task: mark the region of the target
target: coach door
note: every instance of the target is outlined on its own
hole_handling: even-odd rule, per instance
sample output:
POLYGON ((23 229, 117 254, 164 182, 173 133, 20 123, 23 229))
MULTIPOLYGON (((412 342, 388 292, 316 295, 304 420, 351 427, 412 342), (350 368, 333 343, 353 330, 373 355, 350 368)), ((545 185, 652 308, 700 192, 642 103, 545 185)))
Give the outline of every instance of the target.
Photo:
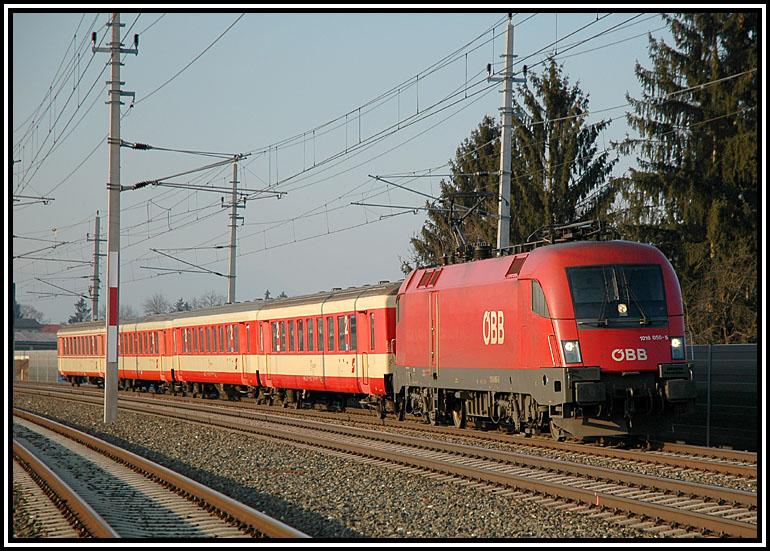
POLYGON ((432 291, 429 295, 429 333, 430 337, 429 344, 429 363, 434 380, 438 376, 439 364, 439 332, 440 328, 439 319, 439 311, 438 292, 432 291))

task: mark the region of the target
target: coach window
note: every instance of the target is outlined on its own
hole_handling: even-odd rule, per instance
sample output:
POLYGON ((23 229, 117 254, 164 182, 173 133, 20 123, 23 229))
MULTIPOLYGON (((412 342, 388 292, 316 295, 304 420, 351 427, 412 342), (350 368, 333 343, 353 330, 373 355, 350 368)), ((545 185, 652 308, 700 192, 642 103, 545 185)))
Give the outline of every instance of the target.
POLYGON ((276 352, 278 349, 278 329, 277 322, 271 322, 272 344, 272 352, 276 352))
POLYGON ((375 316, 374 312, 369 314, 370 336, 370 350, 374 351, 375 347, 375 316))
POLYGON ((240 353, 239 340, 239 326, 240 325, 237 324, 233 325, 234 345, 234 352, 239 353, 240 353))
POLYGON ((542 288, 539 282, 535 280, 532 280, 532 311, 538 315, 543 317, 550 318, 549 311, 542 288))
POLYGON ((224 352, 224 327, 223 325, 219 325, 218 333, 219 352, 224 352))
POLYGON ((206 352, 210 352, 212 350, 211 345, 211 339, 210 330, 211 328, 207 326, 205 329, 206 338, 205 345, 206 349, 205 350, 206 352))
POLYGON ((298 335, 297 339, 298 351, 304 351, 304 323, 302 319, 297 320, 297 335, 298 335))
POLYGON ((199 347, 199 352, 204 352, 205 350, 204 345, 205 347, 204 334, 204 329, 205 328, 201 327, 198 329, 199 333, 198 339, 199 347))
POLYGON ((337 316, 337 322, 338 336, 337 340, 338 344, 338 349, 341 351, 346 351, 347 349, 346 337, 347 333, 347 320, 346 316, 337 316))
POLYGON ((357 334, 356 327, 357 323, 356 314, 352 314, 349 319, 350 337, 350 350, 357 351, 357 334))
POLYGON ((314 351, 314 337, 313 324, 313 320, 314 319, 310 318, 306 320, 307 326, 307 350, 311 352, 314 351))
POLYGON ((288 324, 289 332, 289 351, 292 352, 295 350, 295 324, 294 320, 289 320, 288 324))
POLYGON ((327 351, 334 351, 334 317, 327 317, 327 339, 328 337, 327 346, 327 351))
POLYGON ((148 337, 148 353, 152 354, 155 352, 154 333, 155 332, 149 332, 148 337))
POLYGON ((280 325, 280 350, 285 352, 286 348, 286 322, 281 320, 280 325))
POLYGON ((317 333, 318 331, 317 338, 317 348, 319 352, 324 352, 324 337, 323 322, 323 318, 317 318, 316 321, 317 333))

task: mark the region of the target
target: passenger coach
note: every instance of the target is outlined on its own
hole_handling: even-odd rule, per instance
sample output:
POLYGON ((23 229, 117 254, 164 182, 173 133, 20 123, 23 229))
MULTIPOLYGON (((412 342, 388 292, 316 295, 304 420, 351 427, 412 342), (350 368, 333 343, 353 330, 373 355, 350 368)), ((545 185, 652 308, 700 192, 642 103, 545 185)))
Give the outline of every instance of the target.
MULTIPOLYGON (((195 396, 236 398, 249 394, 261 401, 278 401, 298 407, 304 402, 322 402, 341 409, 351 399, 383 411, 390 387, 395 331, 395 295, 400 285, 384 282, 378 285, 341 289, 293 298, 265 301, 261 300, 190 312, 178 312, 121 324, 119 336, 119 388, 189 394, 195 396)), ((104 377, 104 322, 69 325, 59 330, 59 372, 74 384, 86 382, 102 384, 104 377)))

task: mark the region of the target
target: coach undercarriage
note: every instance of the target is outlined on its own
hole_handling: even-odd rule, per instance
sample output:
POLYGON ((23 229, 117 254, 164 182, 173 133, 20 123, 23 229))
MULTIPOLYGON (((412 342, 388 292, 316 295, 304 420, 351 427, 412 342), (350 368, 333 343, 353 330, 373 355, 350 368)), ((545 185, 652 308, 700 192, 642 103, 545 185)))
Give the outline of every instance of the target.
MULTIPOLYGON (((173 381, 169 382, 153 380, 131 379, 119 379, 119 390, 177 395, 186 397, 217 400, 240 401, 246 399, 253 399, 259 405, 281 406, 285 408, 301 409, 306 408, 323 408, 329 411, 343 411, 348 407, 359 407, 372 410, 382 418, 389 412, 395 411, 392 401, 383 396, 371 395, 356 395, 340 393, 243 385, 173 381)), ((101 379, 81 377, 69 377, 73 386, 88 382, 100 386, 103 384, 101 379)))

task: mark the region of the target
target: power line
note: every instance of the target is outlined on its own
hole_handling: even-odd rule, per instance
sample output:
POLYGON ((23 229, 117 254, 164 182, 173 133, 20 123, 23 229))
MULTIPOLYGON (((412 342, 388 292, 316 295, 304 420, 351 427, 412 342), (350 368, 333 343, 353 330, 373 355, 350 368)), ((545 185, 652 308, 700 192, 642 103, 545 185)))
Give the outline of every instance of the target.
POLYGON ((210 49, 236 24, 246 15, 243 13, 231 24, 210 44, 191 61, 174 75, 151 92, 133 103, 136 105, 149 98, 159 91, 175 79, 207 52, 210 49))

